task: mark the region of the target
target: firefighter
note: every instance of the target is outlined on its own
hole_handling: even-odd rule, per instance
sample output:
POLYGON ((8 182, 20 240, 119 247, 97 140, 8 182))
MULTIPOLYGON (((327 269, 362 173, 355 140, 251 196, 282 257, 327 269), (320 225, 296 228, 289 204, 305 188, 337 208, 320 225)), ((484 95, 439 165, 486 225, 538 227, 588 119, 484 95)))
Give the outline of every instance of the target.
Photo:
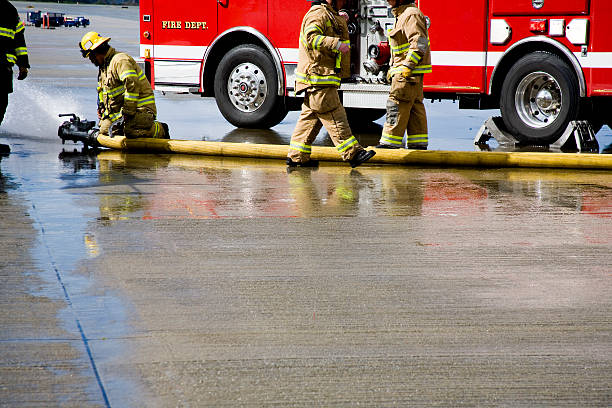
POLYGON ((349 126, 345 110, 340 101, 338 91, 341 79, 350 75, 350 47, 348 30, 346 20, 340 16, 333 6, 333 0, 314 0, 310 9, 303 18, 300 32, 298 66, 296 72, 296 94, 304 93, 304 100, 301 113, 291 139, 287 162, 288 167, 317 167, 318 161, 310 159, 312 145, 322 126, 326 128, 341 157, 355 167, 370 159, 376 152, 364 150, 353 135, 349 126))
MULTIPOLYGON (((26 78, 30 67, 24 33, 25 28, 15 7, 7 0, 0 0, 0 124, 2 123, 8 104, 8 95, 13 92, 13 65, 16 64, 19 68, 18 80, 22 80, 26 78)), ((0 152, 7 152, 9 147, 5 145, 0 145, 0 152)))
POLYGON ((386 104, 387 114, 381 137, 377 148, 399 148, 403 146, 404 133, 407 133, 406 142, 406 148, 427 150, 428 142, 427 117, 423 101, 423 75, 432 71, 429 39, 426 20, 424 16, 412 0, 387 0, 393 14, 396 18, 394 26, 389 32, 389 40, 392 54, 390 67, 387 76, 391 83, 390 94, 386 104))
POLYGON ((116 51, 109 43, 110 38, 101 36, 95 32, 89 32, 82 37, 79 46, 83 57, 89 58, 92 63, 99 68, 98 79, 98 111, 100 134, 112 136, 112 133, 120 133, 129 138, 170 138, 167 124, 155 121, 157 113, 153 91, 149 82, 144 73, 131 56, 125 53, 116 51), (122 122, 124 132, 120 131, 122 122))

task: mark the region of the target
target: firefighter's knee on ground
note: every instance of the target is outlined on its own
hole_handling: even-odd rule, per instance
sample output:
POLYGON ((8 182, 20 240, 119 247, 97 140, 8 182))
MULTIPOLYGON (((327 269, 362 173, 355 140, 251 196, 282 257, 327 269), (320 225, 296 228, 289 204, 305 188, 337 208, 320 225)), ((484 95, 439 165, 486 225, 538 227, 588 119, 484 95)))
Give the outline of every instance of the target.
POLYGON ((161 137, 155 135, 163 134, 163 129, 160 124, 155 121, 155 116, 152 112, 146 111, 137 111, 135 115, 126 120, 124 127, 125 136, 129 138, 136 138, 145 137, 150 138, 161 137))

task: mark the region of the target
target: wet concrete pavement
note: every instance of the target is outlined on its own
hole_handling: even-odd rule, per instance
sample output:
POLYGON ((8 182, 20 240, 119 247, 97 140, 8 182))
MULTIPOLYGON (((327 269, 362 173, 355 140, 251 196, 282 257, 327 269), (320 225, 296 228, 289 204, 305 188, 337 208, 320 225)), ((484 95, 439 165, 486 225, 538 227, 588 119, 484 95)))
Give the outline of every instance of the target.
MULTIPOLYGON (((612 286, 609 261, 612 244, 612 179, 609 172, 512 169, 447 169, 369 165, 353 170, 343 164, 323 163, 319 170, 300 169, 287 174, 281 161, 187 156, 82 152, 79 147, 61 145, 55 134, 60 112, 71 111, 93 117, 95 70, 78 57, 66 64, 68 72, 88 69, 64 80, 46 52, 71 53, 77 31, 53 30, 53 51, 45 51, 43 32, 32 28, 27 33, 35 68, 11 99, 11 115, 0 129, 0 142, 11 144, 12 154, 0 160, 0 328, 0 406, 153 407, 250 406, 544 406, 602 407, 611 405, 612 286)), ((179 135, 194 139, 286 143, 295 123, 295 113, 269 132, 236 130, 222 120, 212 101, 157 94, 161 113, 179 135)), ((470 113, 431 104, 432 142, 466 150, 480 121, 470 113)), ((96 16, 92 29, 107 28, 122 49, 131 47, 131 29, 121 29, 134 13, 121 19, 100 7, 77 13, 96 16)), ((376 125, 357 134, 363 144, 376 139, 376 125)), ((610 136, 607 127, 599 142, 610 136)))

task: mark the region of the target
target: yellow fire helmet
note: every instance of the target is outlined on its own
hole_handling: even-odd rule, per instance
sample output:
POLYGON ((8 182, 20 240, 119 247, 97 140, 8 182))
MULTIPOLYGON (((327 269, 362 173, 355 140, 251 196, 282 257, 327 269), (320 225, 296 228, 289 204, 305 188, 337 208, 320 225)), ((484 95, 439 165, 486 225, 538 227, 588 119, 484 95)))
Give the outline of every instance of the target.
POLYGON ((96 49, 97 47, 111 39, 110 37, 102 37, 96 32, 91 31, 84 35, 79 43, 79 46, 83 57, 87 58, 92 50, 96 49))

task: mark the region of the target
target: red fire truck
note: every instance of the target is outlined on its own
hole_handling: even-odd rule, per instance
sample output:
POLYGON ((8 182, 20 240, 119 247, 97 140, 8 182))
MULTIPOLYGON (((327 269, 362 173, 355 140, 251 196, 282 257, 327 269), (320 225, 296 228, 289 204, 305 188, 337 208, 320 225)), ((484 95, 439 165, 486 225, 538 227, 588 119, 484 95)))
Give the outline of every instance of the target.
MULTIPOLYGON (((504 124, 520 140, 527 142, 552 142, 562 134, 571 120, 590 120, 596 130, 606 123, 612 125, 612 2, 605 0, 418 0, 418 5, 427 17, 432 51, 433 73, 425 75, 425 92, 428 99, 459 99, 459 108, 474 109, 500 108, 504 124)), ((311 3, 305 0, 140 0, 140 53, 145 62, 146 72, 155 90, 183 92, 215 97, 220 111, 228 121, 238 127, 273 127, 284 118, 288 110, 299 109, 300 103, 294 92, 300 22, 311 3)), ((385 0, 337 0, 347 13, 352 46, 351 59, 352 77, 341 85, 340 93, 350 118, 374 120, 383 116, 389 87, 385 80, 389 57, 387 33, 394 20, 385 0)))

